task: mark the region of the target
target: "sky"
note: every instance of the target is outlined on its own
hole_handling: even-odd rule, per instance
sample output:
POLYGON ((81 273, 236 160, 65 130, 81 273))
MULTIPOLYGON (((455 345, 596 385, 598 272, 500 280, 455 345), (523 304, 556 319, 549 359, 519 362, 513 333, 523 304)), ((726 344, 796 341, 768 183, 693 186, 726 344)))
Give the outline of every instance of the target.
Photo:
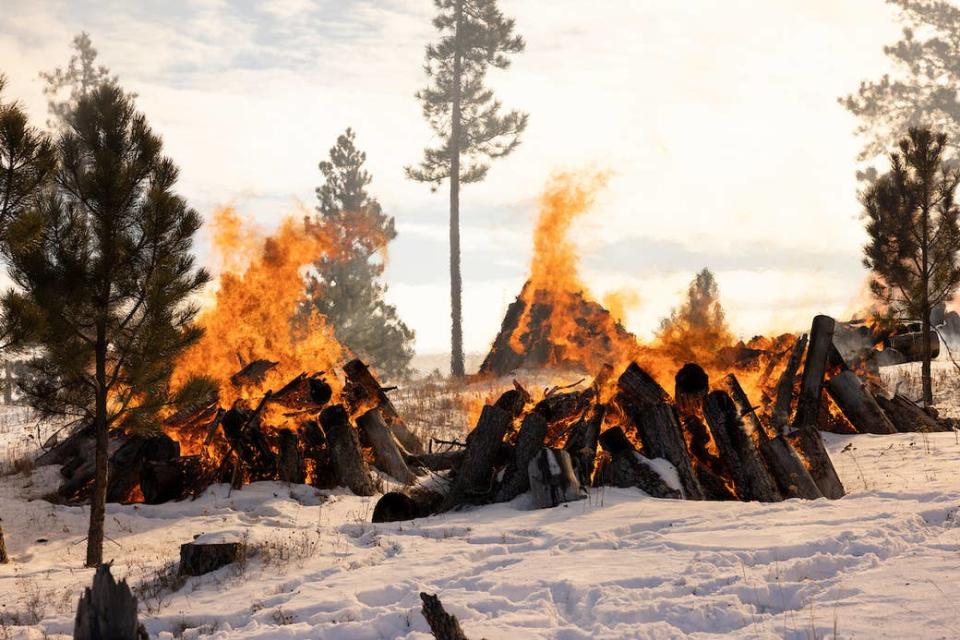
MULTIPOLYGON (((625 315, 626 327, 646 338, 679 301, 695 272, 706 266, 715 271, 729 322, 740 337, 804 328, 816 312, 850 316, 863 300, 865 277, 860 251, 865 239, 857 197, 855 120, 836 100, 890 69, 882 48, 900 35, 894 11, 881 0, 684 0, 500 0, 528 44, 507 71, 491 73, 490 82, 506 107, 527 110, 531 119, 518 151, 494 164, 485 182, 464 186, 461 196, 466 350, 484 353, 527 276, 538 196, 551 175, 560 170, 608 170, 613 176, 593 211, 574 225, 584 280, 598 298, 611 291, 632 290, 640 302, 625 315)), ((319 163, 345 127, 354 127, 374 178, 371 191, 396 221, 399 236, 389 249, 388 297, 415 332, 420 354, 449 350, 447 193, 406 179, 402 167, 418 162, 424 146, 436 143, 413 94, 426 83, 422 67, 425 44, 434 38, 431 0, 174 0, 162 2, 0 0, 0 70, 9 76, 8 98, 20 99, 38 125, 47 119, 39 72, 67 64, 72 36, 88 30, 103 62, 131 91, 181 170, 180 192, 205 216, 228 203, 267 228, 314 205, 319 163)), ((202 261, 212 261, 207 237, 197 243, 202 261)))

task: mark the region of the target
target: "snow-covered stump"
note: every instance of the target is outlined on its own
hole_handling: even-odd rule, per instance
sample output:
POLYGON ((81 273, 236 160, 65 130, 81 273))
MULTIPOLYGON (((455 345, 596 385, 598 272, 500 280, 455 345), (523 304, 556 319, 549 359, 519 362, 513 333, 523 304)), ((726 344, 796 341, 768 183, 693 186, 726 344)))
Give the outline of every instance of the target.
POLYGON ((581 486, 573 467, 569 453, 561 449, 544 448, 528 463, 528 472, 531 494, 537 507, 542 508, 552 508, 562 503, 574 501, 586 497, 581 492, 581 486))
POLYGON ((91 587, 86 587, 80 599, 75 620, 74 635, 75 640, 145 640, 149 637, 137 618, 137 602, 125 580, 115 581, 110 572, 110 564, 105 564, 97 568, 91 587))
POLYGON ((182 544, 180 550, 180 561, 178 572, 180 576, 200 576, 236 562, 240 555, 241 543, 231 534, 207 534, 209 535, 198 536, 193 542, 182 544))

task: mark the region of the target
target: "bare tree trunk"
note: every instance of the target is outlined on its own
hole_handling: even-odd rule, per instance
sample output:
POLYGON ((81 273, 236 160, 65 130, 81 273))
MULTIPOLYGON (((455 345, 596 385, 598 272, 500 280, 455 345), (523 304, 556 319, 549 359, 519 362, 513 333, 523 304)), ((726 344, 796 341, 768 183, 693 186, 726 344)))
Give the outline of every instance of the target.
POLYGON ((9 562, 9 557, 6 549, 2 526, 0 526, 0 564, 5 564, 9 562))
POLYGON ((95 451, 95 463, 94 486, 91 498, 90 515, 87 543, 86 567, 99 567, 103 561, 103 549, 108 471, 107 391, 106 386, 106 356, 107 346, 105 321, 100 320, 97 327, 96 364, 95 451))
MULTIPOLYGON (((931 335, 929 318, 930 314, 929 303, 924 303, 922 313, 922 331, 921 335, 922 343, 922 365, 921 369, 922 387, 922 399, 924 407, 929 407, 933 405, 932 384, 931 359, 931 347, 930 343, 931 335)), ((924 300, 926 300, 926 289, 924 292, 924 300)), ((923 287, 927 286, 926 281, 923 287)))
POLYGON ((451 372, 454 377, 464 377, 465 369, 462 339, 462 284, 460 259, 459 198, 460 176, 461 116, 461 84, 462 66, 461 55, 462 0, 456 0, 456 32, 454 38, 456 50, 454 55, 450 150, 451 154, 450 163, 450 273, 451 295, 451 372))

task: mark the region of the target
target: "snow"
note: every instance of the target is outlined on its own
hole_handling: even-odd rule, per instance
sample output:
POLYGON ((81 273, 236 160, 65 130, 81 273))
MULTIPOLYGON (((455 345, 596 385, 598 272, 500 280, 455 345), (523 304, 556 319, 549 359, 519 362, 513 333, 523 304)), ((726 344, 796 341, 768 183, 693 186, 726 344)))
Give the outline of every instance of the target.
MULTIPOLYGON (((825 434, 826 443, 849 494, 841 500, 789 501, 774 504, 656 500, 631 489, 592 489, 588 499, 547 510, 530 510, 529 498, 410 522, 375 525, 368 522, 376 499, 273 482, 257 483, 237 492, 218 484, 197 500, 163 505, 108 505, 106 556, 114 561, 113 574, 126 577, 141 599, 141 617, 152 637, 363 640, 388 639, 426 640, 431 637, 420 611, 419 591, 435 592, 471 638, 550 638, 568 640, 595 638, 960 638, 955 602, 960 580, 960 440, 957 433, 837 436, 825 434), (247 550, 243 562, 179 584, 172 571, 180 546, 199 534, 206 540, 241 540, 247 550)), ((78 595, 93 575, 83 565, 87 510, 37 500, 58 483, 57 469, 48 467, 0 479, 0 515, 13 563, 0 567, 0 638, 69 638, 78 595)))

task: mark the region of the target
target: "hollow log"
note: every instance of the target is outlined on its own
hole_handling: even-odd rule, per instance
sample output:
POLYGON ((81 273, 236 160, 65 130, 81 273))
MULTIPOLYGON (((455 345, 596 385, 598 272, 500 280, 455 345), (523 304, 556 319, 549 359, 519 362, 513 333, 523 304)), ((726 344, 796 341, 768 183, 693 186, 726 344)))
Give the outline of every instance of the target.
POLYGON ((426 620, 435 640, 468 640, 463 631, 456 617, 446 612, 437 596, 421 592, 420 597, 422 601, 422 614, 426 620))
POLYGON ((320 422, 326 435, 330 452, 330 459, 335 476, 340 484, 349 488, 358 496, 371 496, 377 492, 377 487, 361 451, 357 432, 350 424, 348 415, 342 405, 336 404, 324 409, 320 415, 320 422))
POLYGON ((783 433, 789 428, 789 421, 793 398, 794 384, 801 360, 807 345, 807 334, 802 334, 796 340, 793 346, 789 360, 778 381, 776 389, 776 398, 772 415, 772 421, 774 429, 777 433, 783 433))
POLYGON ((638 434, 643 445, 643 453, 648 458, 663 458, 675 467, 686 499, 695 500, 703 500, 705 496, 693 470, 691 462, 675 411, 671 405, 661 402, 633 412, 631 417, 636 425, 638 434))
POLYGON ((609 455, 609 460, 601 463, 596 479, 598 484, 620 487, 636 487, 655 498, 678 499, 682 498, 682 491, 672 487, 662 476, 659 470, 651 464, 649 459, 639 454, 627 438, 620 427, 613 427, 603 432, 600 439, 600 444, 609 455))
POLYGON ((703 402, 709 390, 709 376, 703 368, 693 363, 685 363, 675 376, 675 390, 674 397, 678 411, 681 416, 693 415, 697 416, 702 415, 702 408, 703 402))
POLYGON ((799 429, 804 427, 815 429, 817 413, 820 403, 823 384, 827 361, 833 350, 832 338, 836 322, 830 316, 818 315, 814 318, 811 328, 805 362, 802 375, 797 407, 793 422, 793 429, 799 429))
POLYGON ((827 390, 845 416, 858 432, 873 434, 892 434, 897 432, 896 428, 881 408, 872 394, 853 371, 845 370, 829 379, 826 383, 827 390))
POLYGON ((375 506, 372 516, 372 523, 381 523, 411 520, 426 517, 438 512, 445 494, 426 489, 418 488, 407 492, 388 492, 381 497, 375 506))
POLYGON ((383 387, 365 364, 358 358, 345 364, 343 368, 348 381, 362 391, 362 395, 376 402, 380 409, 384 421, 404 448, 412 454, 421 454, 425 451, 422 441, 409 428, 404 422, 396 410, 383 387))
POLYGON ((357 425, 373 449, 375 466, 395 479, 405 485, 413 484, 417 478, 407 465, 393 434, 387 427, 379 408, 373 408, 358 418, 357 425))
POLYGON ((502 445, 503 438, 511 422, 511 414, 493 405, 485 405, 476 426, 469 437, 463 461, 444 501, 443 510, 448 510, 461 505, 471 503, 479 504, 485 502, 493 495, 494 486, 494 466, 502 445))
POLYGON ((86 588, 78 603, 73 636, 77 640, 146 640, 148 636, 145 630, 138 620, 137 602, 125 580, 115 581, 110 571, 110 564, 103 564, 96 569, 91 587, 86 588))
POLYGON ((735 403, 725 391, 716 390, 708 394, 704 407, 704 412, 721 457, 730 473, 738 496, 743 500, 751 500, 765 502, 780 501, 782 497, 773 478, 768 471, 752 438, 747 433, 735 403))
POLYGON ((278 476, 281 481, 296 484, 304 484, 306 477, 306 471, 304 458, 300 449, 298 437, 289 429, 281 429, 278 433, 278 476))
POLYGON ((881 395, 875 396, 875 400, 892 422, 897 430, 901 432, 934 432, 951 430, 951 426, 945 422, 933 417, 920 406, 907 398, 896 393, 892 398, 888 399, 881 395))
POLYGON ((799 498, 811 500, 824 497, 814 480, 793 447, 783 434, 779 435, 760 444, 760 450, 773 476, 782 495, 786 498, 799 498))
POLYGON ((236 542, 204 543, 191 542, 182 544, 180 550, 180 562, 178 571, 181 576, 199 576, 211 572, 236 561, 240 551, 240 544, 236 542))
POLYGON ((505 468, 503 479, 497 491, 496 501, 501 502, 509 501, 530 489, 529 481, 528 466, 531 460, 535 457, 542 446, 547 433, 548 427, 546 419, 540 414, 536 412, 531 412, 526 415, 522 421, 517 440, 516 446, 505 468))
POLYGON ((580 492, 581 485, 574 469, 570 455, 566 450, 542 447, 534 458, 530 460, 527 468, 531 493, 535 505, 540 508, 551 508, 563 503, 580 499, 586 496, 580 492))
POLYGON ((5 544, 4 535, 2 525, 0 525, 0 564, 6 564, 9 562, 9 558, 5 544))
POLYGON ((670 401, 669 395, 653 378, 637 364, 633 361, 618 379, 618 399, 622 407, 640 408, 670 401))

